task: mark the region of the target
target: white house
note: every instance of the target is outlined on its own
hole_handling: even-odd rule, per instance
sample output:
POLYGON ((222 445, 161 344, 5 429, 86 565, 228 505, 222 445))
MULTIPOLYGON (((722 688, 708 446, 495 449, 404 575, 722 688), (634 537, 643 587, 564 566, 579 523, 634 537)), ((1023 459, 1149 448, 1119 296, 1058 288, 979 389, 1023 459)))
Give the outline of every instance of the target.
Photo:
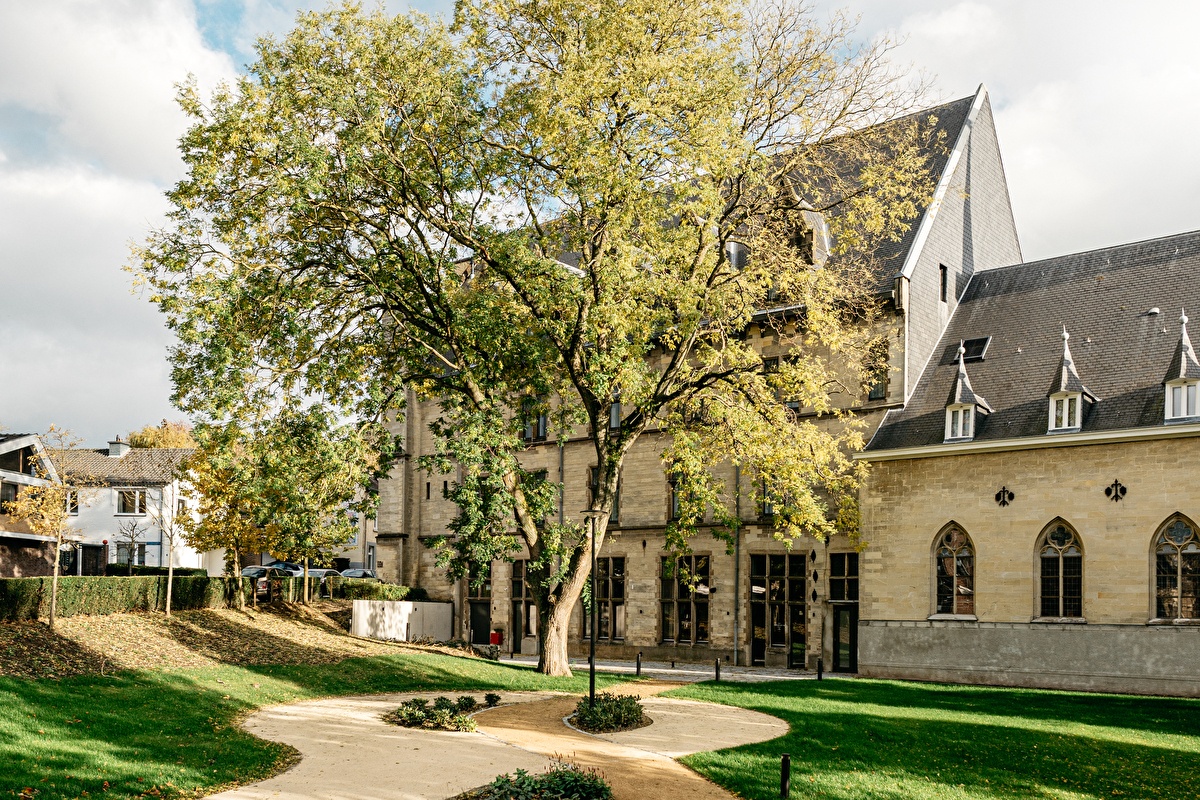
POLYGON ((50 454, 60 473, 80 485, 78 496, 71 505, 76 546, 72 552, 64 554, 64 573, 82 575, 103 574, 108 563, 166 566, 169 558, 176 567, 203 568, 216 575, 224 569, 221 551, 201 553, 190 547, 177 535, 174 545, 164 533, 181 514, 196 514, 196 501, 188 496, 177 474, 180 464, 193 450, 178 448, 133 448, 117 436, 106 449, 59 451, 50 454), (124 531, 137 530, 136 540, 131 544, 124 531))

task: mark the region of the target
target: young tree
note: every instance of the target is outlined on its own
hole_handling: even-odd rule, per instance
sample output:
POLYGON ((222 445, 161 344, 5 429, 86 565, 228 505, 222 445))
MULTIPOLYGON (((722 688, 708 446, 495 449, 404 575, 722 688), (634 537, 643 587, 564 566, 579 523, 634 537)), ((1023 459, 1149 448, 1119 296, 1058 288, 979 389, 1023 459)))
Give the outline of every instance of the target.
POLYGON ((167 563, 167 586, 165 606, 165 615, 170 618, 172 608, 174 557, 177 545, 184 540, 190 516, 187 510, 187 502, 191 497, 191 493, 182 485, 186 477, 182 471, 187 465, 181 464, 181 470, 171 482, 163 488, 162 503, 156 508, 151 505, 147 510, 152 524, 159 529, 161 539, 167 543, 166 557, 167 563))
POLYGON ((177 403, 216 416, 268 405, 279 396, 320 396, 363 421, 401 412, 404 386, 442 405, 435 429, 443 454, 426 465, 457 465, 464 477, 450 493, 460 509, 445 551, 454 574, 527 547, 540 620, 542 672, 567 674, 567 623, 587 579, 589 536, 603 547, 623 459, 651 426, 667 433, 666 465, 688 503, 670 530, 672 547, 684 549, 705 506, 733 525, 733 497, 707 466, 728 461, 757 474, 776 497, 778 536, 825 535, 854 528, 857 471, 845 454, 862 443, 854 424, 828 426, 791 413, 779 402, 781 392, 821 415, 839 417, 833 394, 859 381, 875 309, 870 269, 879 245, 899 238, 931 189, 926 160, 933 119, 904 118, 924 89, 901 78, 887 62, 888 42, 858 46, 844 17, 822 27, 790 0, 753 4, 715 0, 556 0, 534 4, 502 0, 459 0, 452 29, 417 14, 394 17, 349 5, 301 17, 285 41, 262 40, 248 76, 204 102, 193 85, 181 90, 181 105, 196 121, 180 143, 190 173, 171 191, 172 221, 137 251, 138 272, 179 338, 173 356, 177 403), (595 528, 541 524, 555 491, 521 466, 523 416, 552 409, 562 436, 586 431, 596 452, 595 528), (757 309, 787 307, 772 322, 793 332, 793 357, 768 376, 745 333, 757 309), (623 416, 610 427, 609 406, 619 396, 623 416), (831 249, 812 246, 828 229, 831 249))
MULTIPOLYGON (((259 511, 258 471, 254 455, 246 445, 244 429, 235 422, 220 426, 202 426, 196 431, 199 447, 184 463, 182 468, 198 499, 197 513, 184 518, 181 525, 183 539, 197 551, 224 549, 226 576, 240 587, 241 557, 247 553, 270 551, 274 547, 276 530, 262 523, 259 511)), ((237 594, 239 609, 243 604, 243 593, 238 589, 237 594)))
POLYGON ((72 525, 72 508, 86 503, 86 497, 80 497, 80 487, 97 487, 103 485, 102 481, 84 470, 80 459, 74 457, 79 450, 80 441, 67 430, 52 425, 41 438, 43 447, 52 460, 51 467, 39 461, 34 468, 35 474, 45 482, 41 485, 24 487, 15 500, 8 503, 4 511, 16 520, 25 522, 34 534, 53 538, 55 544, 48 626, 55 629, 57 613, 57 597, 62 547, 77 531, 72 525))
POLYGON ((390 447, 389 441, 374 436, 372 426, 339 425, 327 409, 314 405, 307 408, 285 408, 265 424, 254 440, 254 449, 259 453, 261 481, 260 513, 277 533, 277 547, 290 558, 300 560, 304 567, 304 603, 310 600, 309 566, 314 562, 324 563, 330 552, 343 544, 354 534, 356 523, 350 514, 352 510, 372 511, 374 496, 369 490, 371 480, 390 447))
POLYGON ((136 431, 130 432, 127 438, 131 447, 138 448, 196 448, 196 442, 192 434, 192 425, 185 421, 169 421, 164 418, 158 426, 147 425, 136 431))
POLYGON ((118 524, 118 531, 114 538, 117 542, 119 550, 122 543, 127 548, 128 566, 128 573, 131 577, 137 560, 137 546, 144 538, 147 532, 147 526, 136 519, 125 519, 118 524))

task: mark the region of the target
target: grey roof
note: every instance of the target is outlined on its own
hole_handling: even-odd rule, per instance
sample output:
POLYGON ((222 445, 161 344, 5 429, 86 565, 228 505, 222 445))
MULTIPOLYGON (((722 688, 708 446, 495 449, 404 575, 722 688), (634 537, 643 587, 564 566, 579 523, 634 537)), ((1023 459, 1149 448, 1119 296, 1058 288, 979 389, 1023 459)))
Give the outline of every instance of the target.
POLYGON ((1187 332, 1186 326, 1188 319, 1184 311, 1180 319, 1180 336, 1171 362, 1164 377, 1163 382, 1181 379, 1200 379, 1200 365, 1187 332))
POLYGON ((1193 232, 980 272, 972 280, 904 410, 890 412, 866 449, 872 451, 943 443, 945 398, 957 376, 956 352, 961 339, 993 336, 985 359, 971 364, 973 386, 989 399, 994 411, 976 427, 975 440, 993 440, 1046 435, 1048 417, 1046 386, 1063 368, 1062 327, 1070 328, 1075 349, 1071 364, 1101 400, 1086 407, 1081 428, 1086 432, 1162 425, 1164 400, 1163 378, 1180 340, 1179 323, 1165 314, 1149 312, 1161 308, 1200 308, 1200 232, 1193 232))
POLYGON ((12 433, 10 434, 0 433, 0 444, 10 441, 25 438, 36 434, 24 433, 12 433))
POLYGON ((1062 334, 1063 344, 1062 356, 1047 396, 1062 393, 1080 393, 1094 402, 1098 399, 1084 384, 1076 368, 1069 346, 1069 333, 1064 325, 1062 334))
POLYGON ((181 462, 195 450, 190 448, 131 448, 121 457, 110 457, 106 449, 56 450, 49 453, 56 469, 80 481, 100 481, 112 486, 127 485, 165 485, 173 480, 181 462))
POLYGON ((958 371, 953 383, 946 405, 969 404, 981 407, 989 413, 993 410, 984 398, 976 394, 973 389, 964 362, 965 349, 960 341, 958 352, 958 371))
MULTIPOLYGON (((911 120, 917 117, 935 117, 934 138, 927 151, 927 167, 935 186, 945 170, 952 151, 967 120, 976 95, 971 95, 939 106, 918 112, 898 121, 911 120)), ((885 243, 878 252, 875 270, 880 290, 888 291, 892 288, 894 277, 899 273, 916 238, 921 220, 928 208, 928 204, 922 204, 917 207, 918 214, 910 221, 908 230, 898 241, 885 243)), ((931 196, 935 187, 929 186, 931 196)))

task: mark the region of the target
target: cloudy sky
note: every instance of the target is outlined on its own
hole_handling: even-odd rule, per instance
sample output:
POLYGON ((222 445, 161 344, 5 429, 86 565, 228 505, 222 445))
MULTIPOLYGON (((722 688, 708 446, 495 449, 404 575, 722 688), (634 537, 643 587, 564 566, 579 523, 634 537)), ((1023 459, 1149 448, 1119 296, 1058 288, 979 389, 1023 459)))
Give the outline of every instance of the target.
MULTIPOLYGON (((185 121, 173 104, 174 85, 192 72, 205 88, 232 77, 250 60, 254 38, 287 30, 297 9, 325 3, 275 0, 14 0, 0 3, 0 429, 37 431, 52 423, 69 427, 94 445, 149 422, 183 416, 169 405, 168 337, 152 305, 131 293, 125 265, 129 246, 162 218, 164 190, 182 174, 174 146, 185 121)), ((970 95, 981 81, 989 87, 1025 257, 1032 259, 1200 228, 1200 151, 1190 139, 1200 127, 1200 63, 1193 54, 1200 5, 1190 2, 1139 2, 1134 14, 1128 2, 1028 0, 861 0, 848 4, 820 1, 814 11, 820 16, 842 6, 859 15, 864 39, 891 31, 905 39, 896 57, 935 77, 939 100, 970 95)), ((451 0, 422 0, 415 5, 426 13, 450 12, 451 0)))

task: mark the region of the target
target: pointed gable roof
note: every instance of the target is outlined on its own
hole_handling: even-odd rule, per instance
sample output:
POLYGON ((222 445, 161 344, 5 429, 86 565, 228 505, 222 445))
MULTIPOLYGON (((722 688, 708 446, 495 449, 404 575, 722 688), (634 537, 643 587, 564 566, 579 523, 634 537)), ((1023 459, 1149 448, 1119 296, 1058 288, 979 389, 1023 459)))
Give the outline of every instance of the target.
POLYGON ((965 346, 961 340, 958 352, 958 370, 946 406, 964 404, 968 404, 976 406, 990 413, 992 409, 985 399, 974 392, 967 373, 964 360, 965 352, 965 346))
POLYGON ((1099 399, 1087 389, 1077 371, 1070 351, 1068 341, 1070 336, 1064 324, 1062 334, 1063 350, 1061 359, 1048 395, 1052 395, 1065 392, 1070 393, 1080 393, 1094 402, 1099 399))
POLYGON ((1186 326, 1188 322, 1188 318, 1185 312, 1181 312, 1180 322, 1181 326, 1181 334, 1166 374, 1163 380, 1164 384, 1170 381, 1184 379, 1200 379, 1200 360, 1198 360, 1187 332, 1186 326))

